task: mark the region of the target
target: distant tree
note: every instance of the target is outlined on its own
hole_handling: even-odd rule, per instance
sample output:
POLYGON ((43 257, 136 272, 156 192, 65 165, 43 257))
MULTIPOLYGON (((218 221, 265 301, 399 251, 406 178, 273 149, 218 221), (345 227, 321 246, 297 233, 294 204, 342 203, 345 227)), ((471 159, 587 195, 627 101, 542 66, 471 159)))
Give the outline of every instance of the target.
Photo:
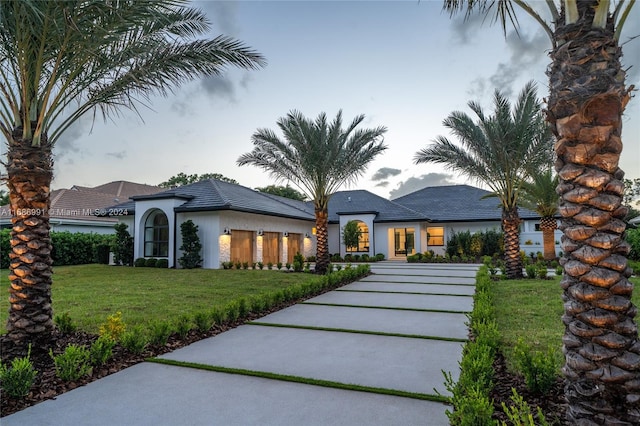
POLYGON ((191 269, 200 267, 203 259, 200 257, 202 247, 198 233, 198 226, 194 224, 192 220, 187 220, 181 224, 180 229, 181 227, 182 244, 179 249, 184 253, 178 260, 182 268, 191 269))
POLYGON ((629 208, 629 212, 626 217, 627 220, 631 219, 640 215, 639 205, 638 201, 640 198, 640 178, 632 179, 624 179, 624 188, 623 204, 629 208))
POLYGON ((127 229, 128 225, 124 223, 119 223, 114 226, 116 233, 115 242, 113 248, 114 258, 114 262, 116 265, 133 266, 134 250, 134 240, 127 229))
POLYGON ((306 196, 288 185, 286 186, 268 185, 270 186, 254 188, 259 192, 266 193, 296 200, 301 201, 306 201, 306 196))
POLYGON ((344 243, 347 251, 353 251, 353 249, 357 250, 359 244, 360 236, 360 230, 357 221, 353 220, 347 223, 343 228, 342 234, 344 243))
POLYGON ((181 172, 176 175, 171 177, 166 181, 162 182, 157 186, 164 188, 172 189, 177 187, 182 186, 209 179, 215 179, 235 184, 239 183, 233 179, 228 178, 218 173, 206 173, 201 175, 195 174, 188 175, 182 172, 181 172))
POLYGON ((548 260, 552 260, 556 258, 555 247, 555 231, 557 228, 557 218, 559 197, 556 191, 559 180, 558 176, 554 174, 550 167, 546 170, 541 171, 533 176, 531 181, 523 183, 523 192, 520 205, 536 212, 541 216, 540 223, 540 229, 543 234, 543 251, 544 259, 548 260))

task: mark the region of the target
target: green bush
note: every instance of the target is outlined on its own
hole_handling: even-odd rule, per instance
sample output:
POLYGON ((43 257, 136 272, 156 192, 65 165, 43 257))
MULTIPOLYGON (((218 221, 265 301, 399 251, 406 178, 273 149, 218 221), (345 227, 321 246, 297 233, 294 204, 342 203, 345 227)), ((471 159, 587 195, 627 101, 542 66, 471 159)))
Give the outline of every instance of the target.
POLYGON ((178 260, 182 268, 187 269, 191 269, 200 267, 203 261, 201 254, 202 247, 198 233, 198 226, 194 224, 192 220, 189 219, 180 225, 182 240, 182 245, 179 247, 183 254, 178 260))
POLYGON ((10 237, 11 229, 2 229, 0 232, 0 268, 5 269, 9 269, 9 253, 11 252, 10 237))
POLYGON ((170 336, 172 332, 171 326, 168 322, 164 321, 155 321, 150 324, 150 329, 149 344, 157 346, 162 346, 166 345, 170 336))
MULTIPOLYGON (((188 315, 184 314, 178 318, 176 325, 176 331, 179 337, 183 339, 187 336, 192 327, 192 323, 191 319, 188 315)), ((207 317, 208 319, 208 314, 207 317)))
POLYGON ((142 257, 141 258, 137 258, 134 262, 134 266, 137 267, 145 267, 146 265, 146 259, 142 257))
POLYGON ((112 339, 107 336, 100 336, 91 346, 89 351, 90 353, 90 363, 95 366, 100 366, 107 362, 113 355, 113 349, 116 342, 112 339))
POLYGON ((197 312, 194 316, 194 320, 196 327, 199 332, 206 332, 213 326, 213 321, 211 317, 208 313, 204 312, 197 312))
POLYGON ((147 338, 141 326, 137 326, 129 331, 124 333, 121 338, 121 343, 124 348, 131 352, 135 354, 139 354, 143 352, 147 345, 147 338))
POLYGON ((65 381, 75 381, 86 375, 91 374, 92 369, 90 361, 91 361, 91 355, 89 350, 83 346, 72 344, 67 346, 62 354, 56 355, 50 350, 50 356, 53 358, 55 367, 56 375, 61 379, 65 381))
POLYGON ((155 258, 147 258, 145 261, 145 266, 148 267, 155 267, 157 262, 157 259, 155 258))
POLYGON ((537 269, 536 265, 532 264, 527 264, 525 267, 526 276, 531 279, 532 279, 536 278, 537 274, 537 269))
POLYGON ((68 312, 58 315, 54 315, 54 323, 60 332, 64 334, 69 334, 74 332, 78 328, 73 322, 68 312))
POLYGON ((631 251, 630 251, 628 256, 630 260, 640 261, 640 228, 635 229, 627 229, 625 233, 625 240, 629 243, 631 247, 631 251))
POLYGON ((33 384, 38 373, 34 368, 30 360, 31 346, 29 346, 28 354, 24 357, 14 358, 11 362, 10 368, 0 362, 0 380, 3 391, 12 398, 22 398, 28 395, 29 391, 33 384))
POLYGON ((538 351, 534 351, 520 338, 514 349, 514 355, 516 368, 524 377, 527 388, 534 394, 542 395, 549 391, 555 382, 558 375, 559 363, 556 352, 550 349, 545 353, 538 351))
POLYGON ((157 259, 155 267, 158 268, 164 268, 164 269, 168 268, 168 259, 164 258, 160 258, 162 259, 157 259))
POLYGON ((134 258, 134 239, 127 230, 128 225, 124 223, 120 223, 113 226, 116 232, 116 233, 113 245, 112 247, 114 255, 114 263, 117 265, 131 266, 134 258))
MULTIPOLYGON (((511 425, 518 426, 549 426, 549 425, 540 407, 537 407, 537 414, 535 419, 528 404, 517 392, 513 387, 512 389, 512 395, 510 399, 514 405, 508 406, 506 403, 502 402, 502 407, 509 420, 511 425)), ((506 422, 502 421, 500 426, 507 426, 506 422)))

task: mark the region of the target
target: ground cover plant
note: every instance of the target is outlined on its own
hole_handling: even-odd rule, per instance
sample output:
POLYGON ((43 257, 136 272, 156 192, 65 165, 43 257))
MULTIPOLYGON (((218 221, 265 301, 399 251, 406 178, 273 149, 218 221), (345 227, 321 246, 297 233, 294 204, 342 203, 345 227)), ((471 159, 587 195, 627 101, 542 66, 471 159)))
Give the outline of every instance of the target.
MULTIPOLYGON (((0 376, 2 417, 143 361, 229 329, 308 298, 351 282, 369 273, 369 265, 362 265, 326 275, 285 273, 276 271, 162 270, 143 268, 127 268, 90 265, 81 267, 57 268, 58 273, 54 281, 64 283, 54 286, 54 310, 65 305, 66 310, 56 316, 56 323, 64 326, 54 330, 54 345, 49 353, 36 355, 15 364, 4 350, 0 376), (204 301, 204 305, 195 303, 188 295, 196 291, 204 301), (147 313, 143 316, 126 314, 139 309, 147 313), (10 396, 6 386, 18 390, 11 393, 22 397, 10 396), (181 309, 167 309, 177 302, 181 309), (122 309, 112 310, 112 306, 119 303, 122 309), (109 288, 115 293, 114 297, 108 297, 109 288), (82 291, 83 286, 96 291, 82 291), (136 297, 126 297, 127 290, 136 297), (33 381, 34 368, 38 373, 33 381), (133 275, 126 281, 127 273, 133 275), (58 306, 58 299, 65 301, 58 306), (5 365, 11 366, 6 373, 5 365), (105 299, 96 304, 96 299, 105 299)), ((7 345, 6 336, 0 336, 0 344, 7 345)), ((7 272, 0 270, 0 278, 7 272)))

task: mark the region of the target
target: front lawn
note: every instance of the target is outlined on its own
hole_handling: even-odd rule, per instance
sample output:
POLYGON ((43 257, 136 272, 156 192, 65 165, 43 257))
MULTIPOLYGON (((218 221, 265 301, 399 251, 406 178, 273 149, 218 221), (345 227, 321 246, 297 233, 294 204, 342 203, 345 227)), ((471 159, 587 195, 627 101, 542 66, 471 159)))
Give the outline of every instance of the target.
MULTIPOLYGON (((564 332, 564 325, 560 319, 563 313, 562 290, 559 285, 560 277, 554 277, 548 280, 531 279, 498 281, 493 283, 492 290, 497 323, 501 337, 501 349, 509 365, 512 361, 513 348, 520 337, 534 349, 540 351, 545 351, 550 348, 556 348, 560 354, 562 343, 561 339, 564 332)), ((640 304, 640 277, 634 277, 630 280, 635 284, 636 290, 631 298, 636 307, 640 304)))
MULTIPOLYGON (((193 316, 196 312, 209 311, 241 297, 249 297, 284 288, 294 284, 323 278, 312 274, 289 273, 275 270, 215 270, 195 269, 187 270, 121 267, 103 265, 55 266, 52 289, 54 316, 67 312, 80 329, 92 333, 97 333, 99 325, 105 322, 107 316, 120 311, 126 326, 149 324, 157 320, 171 321, 183 314, 193 316)), ((3 269, 0 273, 0 334, 5 333, 8 314, 8 271, 3 269)))

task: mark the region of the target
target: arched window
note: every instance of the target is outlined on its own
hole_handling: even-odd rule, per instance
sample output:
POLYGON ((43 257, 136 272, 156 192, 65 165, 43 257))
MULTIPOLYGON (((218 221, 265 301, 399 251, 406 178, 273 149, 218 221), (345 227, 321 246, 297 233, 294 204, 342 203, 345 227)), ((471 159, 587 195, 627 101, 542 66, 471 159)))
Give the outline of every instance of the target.
POLYGON ((368 252, 370 244, 369 241, 369 232, 368 227, 363 221, 350 221, 343 230, 343 234, 345 231, 353 236, 347 238, 347 234, 342 236, 346 237, 345 243, 347 252, 368 252), (357 245, 354 241, 357 234, 357 245))
POLYGON ((156 210, 148 216, 145 222, 145 228, 144 257, 168 257, 169 239, 169 226, 167 216, 160 210, 156 210))

